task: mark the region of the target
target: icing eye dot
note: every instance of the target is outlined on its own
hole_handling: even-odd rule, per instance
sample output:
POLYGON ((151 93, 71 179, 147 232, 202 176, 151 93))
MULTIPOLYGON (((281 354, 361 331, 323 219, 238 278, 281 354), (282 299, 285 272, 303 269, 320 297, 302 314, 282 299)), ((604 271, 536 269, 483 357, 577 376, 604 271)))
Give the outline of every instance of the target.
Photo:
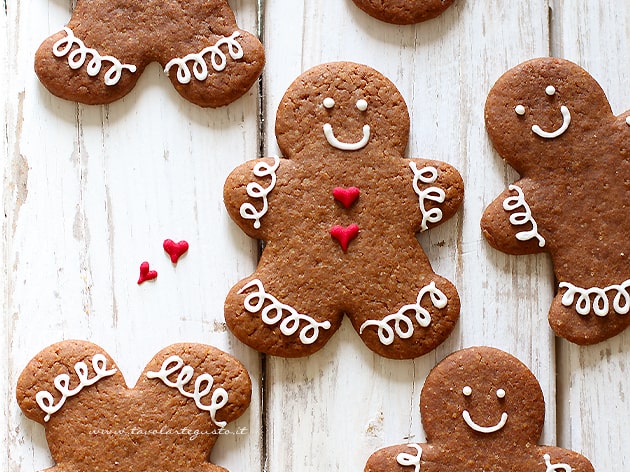
POLYGON ((463 395, 468 396, 470 396, 472 393, 472 388, 469 386, 465 386, 462 390, 463 395))
POLYGON ((330 97, 328 97, 324 99, 323 104, 325 108, 330 109, 334 107, 335 103, 334 99, 330 97))
POLYGON ((365 111, 367 109, 368 105, 366 100, 362 99, 361 99, 357 101, 356 104, 357 109, 361 111, 365 111))
POLYGON ((554 86, 550 85, 546 87, 545 92, 548 96, 552 96, 555 94, 556 90, 554 86))
POLYGON ((514 109, 516 114, 522 116, 525 114, 525 110, 526 111, 524 106, 519 104, 514 109))
POLYGON ((496 392, 497 397, 500 399, 504 398, 506 394, 505 390, 501 389, 498 389, 496 392))
POLYGON ((630 124, 630 117, 629 115, 626 119, 626 122, 629 126, 630 124))

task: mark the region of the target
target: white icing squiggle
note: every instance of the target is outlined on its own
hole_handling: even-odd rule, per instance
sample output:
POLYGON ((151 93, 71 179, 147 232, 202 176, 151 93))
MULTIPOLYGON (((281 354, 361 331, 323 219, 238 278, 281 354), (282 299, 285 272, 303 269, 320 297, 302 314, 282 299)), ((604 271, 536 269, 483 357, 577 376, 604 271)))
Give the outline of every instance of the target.
POLYGON ((545 461, 546 468, 546 472, 556 472, 561 470, 565 472, 572 472, 572 469, 570 465, 563 463, 551 464, 551 458, 549 454, 544 454, 543 457, 545 461))
POLYGON ((265 292, 263 284, 259 279, 254 279, 239 290, 239 295, 252 287, 256 287, 256 291, 249 294, 244 301, 244 306, 247 311, 251 313, 255 313, 261 311, 261 317, 263 322, 268 325, 274 325, 281 321, 280 326, 281 333, 286 336, 291 336, 300 330, 299 339, 303 344, 308 345, 317 341, 320 329, 330 329, 331 325, 330 321, 319 322, 307 315, 299 313, 293 308, 280 302, 273 296, 265 292), (300 329, 299 325, 301 321, 308 323, 300 329), (283 319, 284 314, 290 315, 283 319), (270 316, 271 311, 276 314, 270 316), (266 301, 270 304, 264 306, 266 301))
POLYGON ((55 56, 60 58, 67 55, 68 64, 73 71, 80 68, 85 64, 88 55, 92 56, 87 65, 87 74, 91 77, 98 75, 103 67, 103 62, 108 62, 112 64, 106 72, 104 76, 104 81, 105 85, 110 86, 116 85, 120 80, 123 70, 127 70, 133 73, 137 70, 136 66, 132 64, 122 64, 119 59, 108 55, 102 56, 94 49, 86 47, 83 41, 77 38, 69 27, 64 27, 63 30, 67 35, 53 44, 52 51, 55 56), (74 49, 73 46, 79 46, 74 49))
POLYGON ((505 412, 502 413, 500 420, 496 425, 490 426, 485 427, 480 425, 473 421, 468 410, 464 410, 462 413, 463 418, 468 426, 472 429, 478 432, 486 434, 492 433, 498 431, 504 427, 508 419, 508 414, 505 412))
POLYGON ((255 182, 249 182, 246 188, 247 195, 252 198, 260 198, 263 202, 263 207, 260 211, 252 204, 248 202, 244 203, 240 206, 240 216, 245 219, 254 220, 253 228, 260 229, 261 225, 260 219, 268 212, 268 204, 267 195, 274 189, 277 179, 276 172, 280 163, 280 159, 275 155, 274 162, 271 166, 263 160, 254 166, 253 173, 256 177, 261 177, 271 176, 271 182, 266 188, 255 182))
POLYGON ((525 241, 537 238, 539 247, 544 247, 546 243, 545 239, 539 234, 537 224, 531 213, 531 209, 525 199, 522 189, 518 186, 513 184, 509 186, 509 190, 516 191, 517 195, 506 198, 503 203, 503 207, 506 211, 511 212, 523 207, 523 211, 516 212, 509 216, 509 220, 512 225, 517 226, 525 225, 529 223, 532 223, 532 229, 528 231, 523 231, 519 232, 514 236, 520 241, 525 241))
POLYGON ((177 355, 173 355, 166 359, 158 372, 147 372, 146 375, 149 379, 159 378, 166 386, 173 388, 177 388, 181 395, 187 398, 194 399, 196 405, 200 410, 209 412, 212 421, 218 426, 222 428, 226 426, 228 422, 216 420, 216 413, 228 403, 228 392, 223 388, 216 388, 212 394, 210 405, 203 404, 201 400, 210 394, 214 381, 212 375, 205 373, 199 375, 195 381, 192 394, 184 389, 185 385, 189 383, 194 375, 194 368, 189 365, 184 365, 183 359, 177 355), (175 382, 172 381, 167 377, 179 371, 175 382), (205 388, 201 387, 205 382, 205 388))
POLYGON ((428 223, 436 223, 442 220, 443 214, 440 208, 434 208, 427 210, 425 206, 425 200, 441 203, 445 202, 445 192, 443 189, 433 186, 423 190, 419 188, 419 182, 426 184, 431 184, 436 182, 438 175, 438 170, 432 166, 426 166, 419 170, 415 162, 410 162, 410 167, 414 173, 413 188, 419 199, 419 206, 422 214, 421 231, 428 229, 428 223))
POLYGON ((431 322, 431 316, 428 310, 421 306, 422 298, 428 293, 432 303, 436 308, 441 309, 445 307, 448 303, 448 299, 444 293, 436 287, 435 282, 432 282, 420 290, 417 297, 416 303, 403 306, 397 313, 391 314, 380 320, 367 320, 360 327, 359 334, 362 334, 365 328, 371 326, 378 326, 378 338, 382 344, 387 346, 392 344, 396 334, 402 339, 408 339, 413 335, 414 327, 411 318, 404 313, 411 311, 415 312, 415 318, 419 325, 426 328, 431 322), (388 324, 393 321, 394 323, 393 327, 388 324))
POLYGON ((579 295, 574 309, 581 315, 588 315, 592 309, 596 316, 604 317, 608 315, 610 311, 610 306, 607 292, 616 292, 612 305, 614 312, 621 315, 624 315, 630 312, 630 278, 620 284, 616 284, 601 288, 597 287, 585 288, 578 287, 568 282, 560 282, 559 288, 566 288, 567 290, 562 297, 561 302, 564 306, 572 306, 574 302, 576 294, 579 295), (592 303, 591 296, 594 296, 592 303))
POLYGON ((164 70, 167 75, 172 66, 177 66, 177 80, 182 84, 188 84, 192 79, 192 74, 199 81, 205 80, 209 74, 208 66, 204 57, 206 54, 210 54, 210 62, 212 67, 216 72, 220 72, 224 70, 227 64, 227 55, 220 48, 225 45, 227 46, 227 51, 231 58, 235 60, 241 59, 244 55, 243 48, 236 39, 240 34, 237 30, 229 37, 224 37, 220 39, 213 45, 205 48, 198 53, 192 53, 187 55, 182 58, 175 58, 167 63, 164 70), (192 61, 192 73, 187 63, 192 61))
POLYGON ((41 391, 36 394, 36 401, 38 405, 46 414, 43 421, 48 422, 52 414, 56 413, 64 405, 67 398, 76 395, 84 388, 92 385, 104 377, 110 376, 116 373, 118 369, 107 369, 107 358, 102 354, 95 354, 92 358, 92 366, 95 376, 89 379, 89 371, 86 363, 81 361, 75 364, 74 369, 79 381, 78 385, 72 389, 69 386, 71 377, 67 374, 59 374, 54 380, 54 385, 57 390, 62 396, 56 405, 53 395, 47 391, 41 391))
POLYGON ((420 472, 422 450, 420 446, 416 444, 408 444, 408 447, 415 449, 418 452, 414 455, 407 453, 399 453, 396 458, 397 463, 403 466, 414 466, 414 472, 420 472))
POLYGON ((532 126, 532 131, 540 137, 548 139, 552 139, 561 136, 568 128, 570 124, 571 120, 571 115, 569 109, 563 105, 560 109, 561 113, 563 117, 563 124, 556 130, 552 132, 548 132, 541 129, 539 125, 536 124, 532 126))

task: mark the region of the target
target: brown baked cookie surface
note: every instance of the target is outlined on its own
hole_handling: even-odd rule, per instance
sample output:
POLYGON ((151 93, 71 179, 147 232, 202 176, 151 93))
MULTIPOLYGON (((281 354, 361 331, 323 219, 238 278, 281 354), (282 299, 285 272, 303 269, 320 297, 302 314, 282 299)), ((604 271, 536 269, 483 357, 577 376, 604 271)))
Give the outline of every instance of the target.
POLYGON ((251 385, 249 375, 242 365, 231 356, 213 347, 200 344, 174 344, 161 351, 149 362, 134 388, 128 388, 122 374, 108 354, 97 345, 82 341, 64 341, 44 349, 31 360, 19 378, 16 393, 18 403, 25 415, 45 427, 47 441, 56 466, 48 470, 57 472, 78 471, 165 472, 169 471, 226 472, 224 468, 208 463, 208 457, 222 429, 231 421, 241 416, 250 403, 251 385))
POLYGON ((186 2, 175 0, 78 0, 71 19, 63 30, 47 38, 40 46, 35 57, 35 70, 41 82, 50 92, 59 97, 91 105, 111 103, 125 95, 133 88, 145 67, 152 62, 159 62, 178 92, 186 99, 203 107, 219 107, 232 102, 247 92, 260 75, 264 64, 264 52, 261 43, 254 35, 238 28, 234 15, 226 0, 193 0, 186 2))
POLYGON ((367 462, 364 472, 460 472, 464 471, 521 472, 593 472, 593 467, 587 459, 576 452, 556 447, 536 445, 543 430, 545 405, 543 395, 538 381, 527 367, 513 356, 497 349, 488 347, 473 347, 452 353, 431 371, 421 391, 420 404, 422 420, 427 442, 420 444, 401 444, 376 451, 367 462))
POLYGON ((352 0, 358 7, 370 15, 380 20, 388 23, 404 25, 422 22, 437 17, 452 4, 454 0, 352 0))
POLYGON ((450 165, 436 160, 403 158, 409 131, 409 116, 404 99, 393 83, 372 68, 350 62, 327 63, 310 69, 295 80, 282 99, 277 113, 276 136, 284 158, 264 158, 246 162, 231 173, 224 186, 224 201, 231 217, 246 234, 267 242, 255 274, 234 285, 227 297, 224 312, 229 329, 243 342, 260 351, 283 357, 307 356, 321 348, 338 328, 345 313, 367 346, 378 354, 395 359, 412 358, 429 352, 447 338, 459 316, 459 297, 453 284, 435 274, 415 234, 439 224, 454 215, 463 198, 463 182, 458 172, 450 165))
POLYGON ((556 334, 578 344, 592 344, 610 338, 625 329, 630 323, 630 111, 615 117, 600 86, 585 70, 566 60, 554 58, 540 58, 523 63, 504 74, 490 91, 485 108, 486 127, 492 143, 501 156, 520 173, 521 179, 513 184, 486 209, 481 222, 483 233, 492 246, 509 254, 550 253, 559 287, 549 312, 549 323, 556 334))

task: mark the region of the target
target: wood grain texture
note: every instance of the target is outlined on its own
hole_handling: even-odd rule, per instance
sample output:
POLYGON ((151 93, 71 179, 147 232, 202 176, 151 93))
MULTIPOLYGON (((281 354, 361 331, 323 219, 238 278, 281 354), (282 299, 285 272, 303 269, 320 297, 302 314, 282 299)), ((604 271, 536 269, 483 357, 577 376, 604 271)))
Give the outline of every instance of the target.
POLYGON ((419 394, 428 371, 451 351, 473 345, 489 345, 506 350, 524 361, 539 379, 548 405, 542 442, 575 449, 591 459, 597 470, 624 470, 630 466, 630 454, 624 446, 630 412, 626 366, 630 353, 629 332, 595 346, 581 348, 554 338, 545 317, 554 292, 552 268, 547 256, 508 256, 489 247, 478 228, 483 209, 518 176, 491 148, 483 124, 483 106, 490 87, 503 72, 526 59, 552 54, 574 60, 591 72, 606 91, 616 114, 630 107, 627 77, 630 4, 581 0, 541 0, 522 2, 458 0, 437 19, 413 26, 392 26, 370 18, 349 0, 229 0, 241 27, 256 32, 258 15, 263 18, 267 65, 264 72, 263 115, 259 120, 257 89, 226 108, 203 110, 181 99, 157 65, 148 67, 134 90, 121 101, 102 107, 81 106, 52 97, 39 83, 33 72, 33 55, 41 40, 64 25, 71 13, 71 0, 12 0, 0 12, 0 83, 7 84, 0 102, 3 130, 0 151, 4 211, 0 287, 3 311, 1 347, 8 360, 0 368, 4 418, 0 439, 8 452, 0 461, 1 471, 37 471, 52 465, 42 427, 24 418, 13 398, 17 376, 30 358, 42 348, 61 339, 80 338, 101 344, 115 359, 131 384, 149 359, 166 344, 184 341, 211 343, 239 357, 251 373, 255 391, 251 408, 235 425, 248 428, 248 435, 221 438, 211 459, 233 471, 360 471, 371 452, 383 446, 425 439, 419 416, 419 394), (419 237, 436 271, 456 284, 462 301, 461 321, 452 336, 435 352, 413 361, 392 361, 378 357, 366 349, 347 321, 322 351, 306 359, 263 358, 234 339, 223 323, 223 300, 230 287, 254 269, 258 247, 229 220, 221 200, 223 180, 237 164, 258 156, 279 154, 274 135, 275 112, 283 92, 301 72, 324 61, 358 61, 378 69, 398 86, 410 107, 412 129, 406 156, 444 160, 460 169, 467 188, 463 208, 455 218, 419 237), (165 238, 189 240, 191 250, 174 267, 160 246, 165 238), (160 272, 157 281, 137 286, 138 268, 145 259, 160 272))

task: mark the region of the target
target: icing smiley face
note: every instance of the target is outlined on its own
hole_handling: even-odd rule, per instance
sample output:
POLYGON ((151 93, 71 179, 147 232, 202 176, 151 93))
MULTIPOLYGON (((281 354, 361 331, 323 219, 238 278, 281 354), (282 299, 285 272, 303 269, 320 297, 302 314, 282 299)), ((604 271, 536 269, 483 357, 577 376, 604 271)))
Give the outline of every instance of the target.
MULTIPOLYGON (((537 124, 532 125, 531 129, 534 133, 542 138, 549 139, 557 138, 566 132, 571 122, 571 114, 567 106, 563 105, 560 108, 560 112, 562 116, 562 125, 553 131, 545 131, 537 124)), ((524 116, 527 110, 521 103, 515 107, 515 113, 520 116, 524 116)), ((550 97, 553 97, 556 93, 556 88, 552 85, 550 85, 545 88, 545 94, 550 97)))
MULTIPOLYGON (((466 424, 475 431, 486 434, 496 432, 502 429, 505 425, 508 419, 508 415, 506 412, 502 412, 499 420, 496 424, 489 426, 483 426, 478 424, 473 420, 469 411, 464 409, 462 416, 466 424)), ((471 387, 467 385, 462 390, 462 394, 467 397, 472 397, 473 391, 471 387)), ((504 399, 506 394, 505 390, 501 389, 497 389, 496 392, 497 399, 504 399)))
MULTIPOLYGON (((355 151, 361 149, 367 145, 370 137, 370 131, 371 129, 369 124, 365 124, 362 129, 363 131, 363 136, 359 141, 352 143, 343 142, 336 138, 332 125, 326 122, 323 126, 323 132, 326 139, 330 145, 337 149, 345 151, 355 151)), ((364 112, 367 110, 368 106, 366 99, 359 99, 356 103, 357 110, 364 112)), ((331 111, 335 106, 335 102, 333 98, 327 97, 323 102, 323 106, 331 111)))

